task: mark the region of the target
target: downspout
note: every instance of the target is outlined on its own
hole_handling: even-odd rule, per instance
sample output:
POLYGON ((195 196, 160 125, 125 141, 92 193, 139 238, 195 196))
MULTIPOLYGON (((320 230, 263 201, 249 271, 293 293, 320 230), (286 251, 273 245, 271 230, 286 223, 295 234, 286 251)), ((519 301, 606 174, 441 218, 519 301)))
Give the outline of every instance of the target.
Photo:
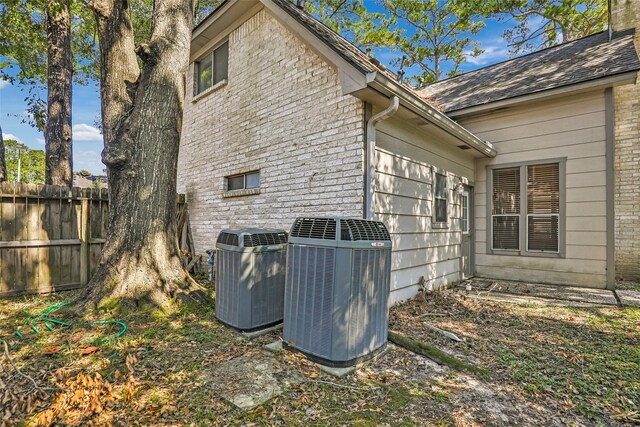
POLYGON ((365 172, 366 170, 365 181, 365 186, 366 190, 365 197, 365 210, 364 215, 365 219, 373 219, 374 211, 373 207, 374 189, 375 160, 376 136, 375 126, 380 122, 389 118, 395 114, 399 107, 399 97, 394 95, 390 99, 390 103, 387 108, 370 118, 367 122, 366 128, 367 146, 365 172))

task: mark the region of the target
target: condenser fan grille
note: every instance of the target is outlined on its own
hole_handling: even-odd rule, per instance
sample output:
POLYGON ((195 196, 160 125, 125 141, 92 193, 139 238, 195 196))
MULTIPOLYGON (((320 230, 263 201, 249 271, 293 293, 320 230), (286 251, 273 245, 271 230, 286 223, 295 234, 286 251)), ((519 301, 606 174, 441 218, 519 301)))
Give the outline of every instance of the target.
POLYGON ((252 247, 274 245, 279 244, 283 244, 287 243, 287 233, 261 233, 259 234, 253 234, 249 236, 245 235, 244 240, 244 247, 252 247))
POLYGON ((355 219, 342 219, 340 223, 341 231, 341 240, 346 241, 371 241, 390 240, 390 236, 385 226, 380 222, 355 219))
POLYGON ((234 246, 238 246, 238 235, 236 234, 221 232, 218 237, 217 243, 221 244, 234 246))
POLYGON ((320 218, 298 218, 295 222, 290 233, 291 237, 334 240, 336 236, 336 219, 320 218))

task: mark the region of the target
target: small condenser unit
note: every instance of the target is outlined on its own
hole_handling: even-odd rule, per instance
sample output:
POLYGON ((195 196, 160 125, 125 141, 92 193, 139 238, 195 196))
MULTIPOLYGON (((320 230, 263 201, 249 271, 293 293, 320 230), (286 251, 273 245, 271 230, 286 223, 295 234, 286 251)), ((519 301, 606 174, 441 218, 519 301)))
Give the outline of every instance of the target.
POLYGON ((304 217, 297 219, 291 228, 287 253, 287 274, 283 338, 285 348, 304 353, 311 359, 327 365, 338 367, 351 366, 374 355, 385 348, 387 342, 388 322, 388 300, 390 284, 391 258, 391 243, 389 234, 383 223, 376 221, 335 217, 331 218, 318 218, 304 217))
POLYGON ((219 234, 216 246, 216 316, 222 322, 241 331, 254 331, 280 323, 283 319, 283 309, 286 267, 287 233, 283 230, 255 229, 240 229, 238 230, 224 230, 219 234))

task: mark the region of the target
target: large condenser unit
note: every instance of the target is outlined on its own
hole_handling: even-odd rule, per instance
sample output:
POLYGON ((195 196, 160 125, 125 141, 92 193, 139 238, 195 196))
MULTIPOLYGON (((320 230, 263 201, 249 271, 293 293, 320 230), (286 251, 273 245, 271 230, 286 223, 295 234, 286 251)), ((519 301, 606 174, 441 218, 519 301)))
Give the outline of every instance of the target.
POLYGON ((285 348, 299 351, 323 364, 338 367, 350 366, 370 357, 385 348, 387 342, 388 322, 388 300, 390 284, 391 258, 391 243, 389 234, 384 224, 378 221, 335 217, 327 218, 302 217, 297 219, 291 228, 287 253, 287 279, 285 291, 285 308, 283 338, 285 348))
POLYGON ((216 247, 216 316, 223 323, 245 332, 253 331, 269 327, 282 322, 286 268, 287 233, 283 230, 257 229, 240 229, 236 230, 223 230, 218 237, 216 247))

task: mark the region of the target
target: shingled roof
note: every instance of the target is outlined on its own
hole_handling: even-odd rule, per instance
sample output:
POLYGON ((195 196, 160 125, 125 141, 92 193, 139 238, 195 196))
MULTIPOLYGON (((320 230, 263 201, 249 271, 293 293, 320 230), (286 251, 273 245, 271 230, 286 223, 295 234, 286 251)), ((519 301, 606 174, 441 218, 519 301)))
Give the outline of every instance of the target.
POLYGON ((450 112, 548 90, 636 71, 640 70, 640 64, 633 40, 634 30, 617 33, 609 42, 607 32, 602 32, 571 42, 532 53, 435 83, 419 90, 420 94, 436 104, 443 111, 450 112))

